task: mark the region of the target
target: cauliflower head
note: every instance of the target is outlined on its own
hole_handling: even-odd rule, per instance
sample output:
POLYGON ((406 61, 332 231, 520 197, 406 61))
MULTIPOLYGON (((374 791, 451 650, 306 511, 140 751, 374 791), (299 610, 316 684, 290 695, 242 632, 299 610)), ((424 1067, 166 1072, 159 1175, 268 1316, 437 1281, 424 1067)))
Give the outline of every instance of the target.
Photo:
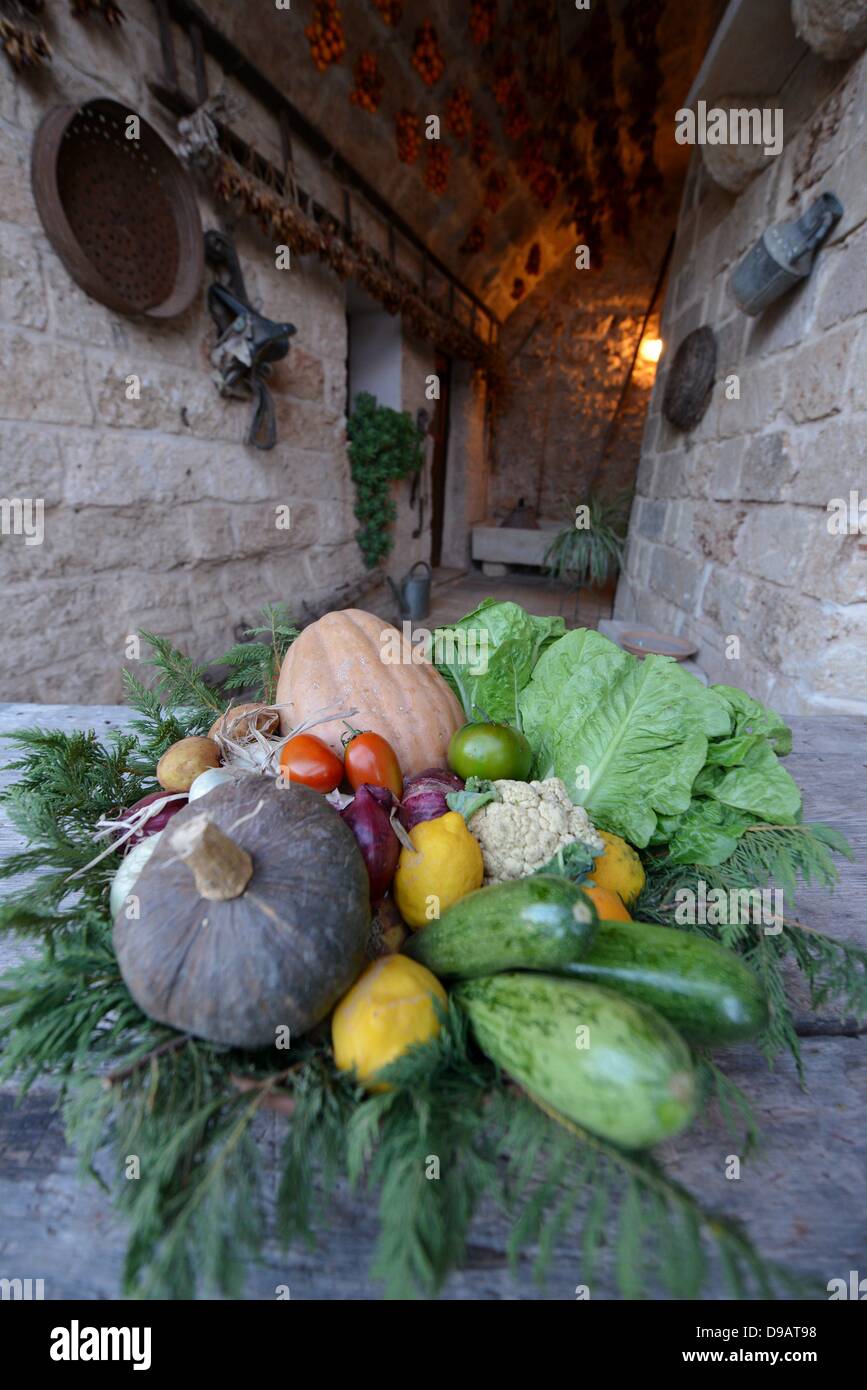
POLYGON ((485 872, 485 883, 492 883, 525 877, 546 864, 561 848, 580 839, 595 855, 602 852, 605 844, 582 807, 573 805, 560 777, 543 780, 527 782, 503 780, 494 782, 499 799, 488 803, 472 816, 469 827, 481 846, 485 872))

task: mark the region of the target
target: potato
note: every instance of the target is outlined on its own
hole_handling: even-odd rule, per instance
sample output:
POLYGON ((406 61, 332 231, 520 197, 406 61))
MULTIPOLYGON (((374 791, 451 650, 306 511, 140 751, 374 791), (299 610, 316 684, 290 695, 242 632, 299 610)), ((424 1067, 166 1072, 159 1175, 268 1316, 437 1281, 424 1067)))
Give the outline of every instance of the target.
POLYGON ((241 742, 250 736, 252 727, 265 736, 279 733, 279 711, 263 704, 255 703, 242 703, 232 707, 215 721, 207 733, 212 740, 218 736, 228 737, 237 742, 241 742))
POLYGON ((187 792, 198 775, 208 769, 219 767, 221 763, 220 751, 216 742, 211 737, 191 736, 182 739, 171 746, 160 759, 156 770, 157 780, 167 792, 187 792))

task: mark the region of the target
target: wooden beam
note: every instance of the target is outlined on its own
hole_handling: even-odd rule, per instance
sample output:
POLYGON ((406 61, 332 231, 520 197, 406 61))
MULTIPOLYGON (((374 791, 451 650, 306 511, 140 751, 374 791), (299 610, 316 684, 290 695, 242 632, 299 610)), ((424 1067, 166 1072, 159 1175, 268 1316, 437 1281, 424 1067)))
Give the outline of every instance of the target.
POLYGON ((159 38, 166 86, 177 88, 178 84, 178 73, 168 6, 168 0, 155 0, 157 14, 159 38))
POLYGON ((201 28, 197 23, 191 23, 189 32, 191 42, 197 99, 200 105, 208 99, 208 89, 206 65, 201 28))

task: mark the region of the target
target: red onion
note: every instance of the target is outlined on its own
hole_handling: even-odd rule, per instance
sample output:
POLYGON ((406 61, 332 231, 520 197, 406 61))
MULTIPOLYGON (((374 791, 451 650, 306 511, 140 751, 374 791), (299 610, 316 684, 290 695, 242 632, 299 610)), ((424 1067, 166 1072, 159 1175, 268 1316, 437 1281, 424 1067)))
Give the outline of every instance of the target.
POLYGON ((165 806, 158 810, 144 820, 134 834, 117 847, 124 855, 148 837, 163 830, 173 816, 186 805, 188 799, 186 793, 171 793, 160 789, 147 795, 121 814, 119 824, 121 828, 129 823, 134 815, 153 803, 170 798, 165 806))
POLYGON ((381 900, 392 882, 400 853, 400 844, 390 822, 390 812, 397 802, 391 791, 385 788, 365 784, 359 787, 352 802, 340 814, 355 834, 368 873, 371 903, 376 904, 381 900))
POLYGON ((431 768, 404 780, 404 790, 400 813, 401 822, 408 832, 418 823, 439 817, 447 813, 449 808, 446 802, 446 793, 464 790, 464 781, 449 770, 431 768))

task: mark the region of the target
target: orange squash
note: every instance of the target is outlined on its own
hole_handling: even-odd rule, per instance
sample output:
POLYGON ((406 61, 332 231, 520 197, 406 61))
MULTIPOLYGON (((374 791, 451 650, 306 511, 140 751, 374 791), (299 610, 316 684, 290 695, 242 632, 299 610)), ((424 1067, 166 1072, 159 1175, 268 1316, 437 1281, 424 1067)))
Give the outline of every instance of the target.
MULTIPOLYGON (((357 709, 350 722, 355 729, 375 731, 388 741, 397 755, 403 774, 408 777, 433 766, 445 767, 450 736, 465 722, 461 706, 448 685, 428 660, 418 662, 418 654, 393 626, 362 609, 331 611, 302 631, 287 653, 280 672, 275 703, 281 707, 281 726, 284 733, 319 714, 357 709)), ((314 731, 335 753, 342 754, 343 720, 319 725, 314 731)))

